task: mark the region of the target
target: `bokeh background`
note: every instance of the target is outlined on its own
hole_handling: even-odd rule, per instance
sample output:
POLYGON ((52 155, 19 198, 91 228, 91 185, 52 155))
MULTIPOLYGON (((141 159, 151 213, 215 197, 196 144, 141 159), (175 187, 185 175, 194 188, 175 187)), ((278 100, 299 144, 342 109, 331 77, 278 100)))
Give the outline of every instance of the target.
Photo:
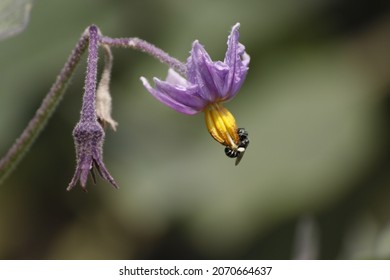
POLYGON ((203 115, 189 116, 179 114, 152 98, 139 81, 140 76, 165 78, 167 67, 145 54, 128 49, 114 49, 114 67, 112 75, 113 117, 120 123, 117 132, 107 131, 104 152, 106 165, 120 186, 119 192, 99 178, 97 185, 88 182, 89 193, 83 193, 80 186, 69 192, 65 190, 74 172, 75 158, 71 132, 79 117, 85 69, 85 58, 78 68, 63 100, 43 132, 19 166, 0 187, 0 259, 386 259, 390 257, 390 1, 303 0, 187 1, 36 0, 28 27, 24 32, 0 43, 0 153, 4 154, 35 112, 84 29, 93 22, 109 37, 139 37, 151 42, 183 61, 187 58, 192 42, 198 38, 214 60, 223 60, 230 28, 237 22, 241 23, 240 38, 251 57, 250 71, 240 92, 235 99, 226 105, 235 116, 239 126, 249 130, 251 143, 239 167, 224 155, 223 148, 210 137, 205 127, 203 115))

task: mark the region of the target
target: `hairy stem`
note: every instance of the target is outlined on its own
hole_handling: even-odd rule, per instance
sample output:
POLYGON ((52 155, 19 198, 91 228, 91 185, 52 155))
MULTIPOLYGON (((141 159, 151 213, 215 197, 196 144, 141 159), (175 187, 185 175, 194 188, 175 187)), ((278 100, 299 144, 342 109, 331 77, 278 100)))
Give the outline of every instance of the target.
POLYGON ((33 117, 30 121, 25 129, 5 155, 4 157, 0 159, 0 183, 2 183, 28 150, 44 127, 62 98, 69 81, 73 73, 88 45, 89 38, 88 33, 84 33, 73 50, 49 92, 43 100, 40 106, 33 117))
POLYGON ((97 117, 95 108, 96 94, 97 75, 98 59, 98 44, 99 30, 95 25, 91 25, 88 29, 89 35, 89 40, 88 57, 86 74, 85 81, 85 92, 83 97, 83 101, 80 121, 89 122, 96 121, 97 117))
POLYGON ((100 40, 102 44, 106 44, 110 46, 116 47, 120 47, 131 48, 147 53, 152 56, 156 58, 162 62, 168 64, 172 68, 186 77, 186 65, 180 61, 170 56, 169 54, 158 48, 152 44, 138 38, 111 38, 102 36, 100 40))

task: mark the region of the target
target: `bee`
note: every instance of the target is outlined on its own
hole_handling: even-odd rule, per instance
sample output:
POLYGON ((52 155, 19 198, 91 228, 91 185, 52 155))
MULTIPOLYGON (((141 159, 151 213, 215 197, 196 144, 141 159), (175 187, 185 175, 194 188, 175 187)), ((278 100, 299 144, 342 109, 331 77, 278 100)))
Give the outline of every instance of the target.
POLYGON ((236 148, 234 148, 226 146, 224 151, 225 151, 226 156, 230 157, 231 158, 236 158, 235 165, 237 166, 241 160, 249 144, 248 132, 243 128, 238 128, 237 133, 239 137, 239 142, 236 148))

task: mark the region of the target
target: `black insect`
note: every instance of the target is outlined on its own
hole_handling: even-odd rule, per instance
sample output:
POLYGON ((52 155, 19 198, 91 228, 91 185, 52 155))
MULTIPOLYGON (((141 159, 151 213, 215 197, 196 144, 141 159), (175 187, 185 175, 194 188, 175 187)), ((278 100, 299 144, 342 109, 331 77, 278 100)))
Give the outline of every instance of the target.
POLYGON ((238 128, 237 132, 239 136, 239 142, 236 148, 229 147, 225 147, 225 153, 228 157, 232 158, 236 158, 235 166, 236 165, 238 165, 242 158, 249 144, 248 132, 243 128, 238 128))

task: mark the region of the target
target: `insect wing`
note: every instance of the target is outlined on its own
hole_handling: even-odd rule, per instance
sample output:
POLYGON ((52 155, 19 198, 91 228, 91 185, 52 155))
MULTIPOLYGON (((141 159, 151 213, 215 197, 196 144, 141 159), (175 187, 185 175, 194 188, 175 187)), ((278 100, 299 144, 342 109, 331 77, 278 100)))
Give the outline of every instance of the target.
POLYGON ((237 166, 240 162, 244 155, 246 149, 242 147, 240 147, 236 150, 238 150, 238 154, 235 162, 235 166, 237 166))

